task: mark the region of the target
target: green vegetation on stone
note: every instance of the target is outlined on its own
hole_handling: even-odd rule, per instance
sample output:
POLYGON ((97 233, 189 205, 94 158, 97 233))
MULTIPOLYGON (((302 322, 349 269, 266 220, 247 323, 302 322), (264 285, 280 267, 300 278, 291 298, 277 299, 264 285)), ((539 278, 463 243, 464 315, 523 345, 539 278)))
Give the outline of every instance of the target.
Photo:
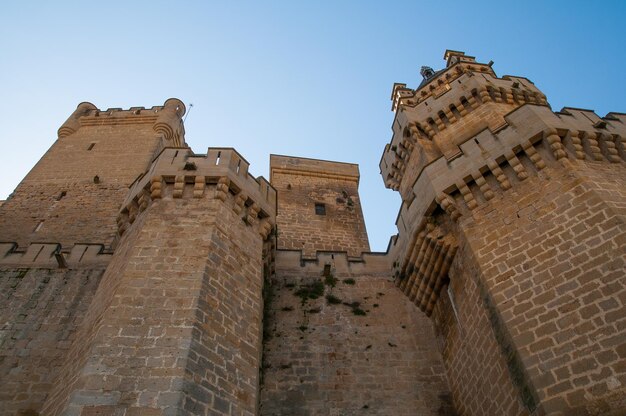
POLYGON ((328 304, 334 305, 342 303, 342 300, 339 298, 331 294, 328 294, 326 297, 328 304))
POLYGON ((294 292, 294 295, 300 297, 302 304, 306 303, 310 299, 316 299, 324 295, 324 284, 319 280, 307 285, 300 286, 298 290, 294 292))

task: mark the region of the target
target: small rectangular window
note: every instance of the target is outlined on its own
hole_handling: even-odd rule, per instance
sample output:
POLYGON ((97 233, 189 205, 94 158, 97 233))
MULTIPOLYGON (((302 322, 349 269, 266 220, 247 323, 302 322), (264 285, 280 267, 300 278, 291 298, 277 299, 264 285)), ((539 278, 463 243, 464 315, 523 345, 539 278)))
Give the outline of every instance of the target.
POLYGON ((325 204, 321 203, 316 203, 315 206, 315 211, 316 215, 326 215, 325 206, 325 204))

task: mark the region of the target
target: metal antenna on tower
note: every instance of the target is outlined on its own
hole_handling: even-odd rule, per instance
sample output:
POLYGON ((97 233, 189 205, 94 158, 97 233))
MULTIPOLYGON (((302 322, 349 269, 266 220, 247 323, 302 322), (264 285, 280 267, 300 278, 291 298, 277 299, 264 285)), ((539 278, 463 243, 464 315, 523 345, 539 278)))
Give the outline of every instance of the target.
POLYGON ((186 119, 190 112, 192 107, 193 107, 193 105, 191 102, 189 105, 189 109, 185 115, 185 116, 183 120, 183 124, 186 120, 186 119))

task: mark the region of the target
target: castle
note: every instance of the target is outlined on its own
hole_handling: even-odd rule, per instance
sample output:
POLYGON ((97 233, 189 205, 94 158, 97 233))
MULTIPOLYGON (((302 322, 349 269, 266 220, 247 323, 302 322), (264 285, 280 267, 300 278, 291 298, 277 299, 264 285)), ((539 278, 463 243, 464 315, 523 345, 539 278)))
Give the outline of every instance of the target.
POLYGON ((614 113, 601 117, 588 110, 568 108, 553 113, 543 93, 524 77, 497 76, 491 66, 461 52, 447 50, 445 69, 422 68, 423 81, 416 90, 395 83, 392 90, 393 134, 382 155, 380 169, 386 186, 402 195, 397 230, 384 254, 370 252, 358 191, 359 168, 353 164, 271 155, 269 180, 251 175, 245 158, 232 148, 209 148, 206 154, 195 154, 185 143, 183 102, 171 98, 158 107, 102 110, 82 102, 58 131, 58 139, 0 208, 0 415, 626 415, 626 114, 614 113))

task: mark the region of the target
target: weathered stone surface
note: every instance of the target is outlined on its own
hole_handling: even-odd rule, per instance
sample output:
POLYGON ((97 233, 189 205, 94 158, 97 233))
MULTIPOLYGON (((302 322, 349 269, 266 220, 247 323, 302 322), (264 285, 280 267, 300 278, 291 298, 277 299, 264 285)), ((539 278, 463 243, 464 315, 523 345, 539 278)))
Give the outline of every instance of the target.
POLYGON ((272 280, 270 300, 267 304, 260 415, 354 415, 358 414, 393 415, 453 415, 443 363, 437 349, 432 324, 395 286, 383 267, 377 268, 366 259, 363 269, 371 272, 358 271, 360 265, 349 263, 339 255, 328 256, 328 264, 324 261, 304 267, 281 256, 279 251, 276 276, 272 280), (320 297, 314 299, 303 299, 302 289, 317 282, 321 287, 320 297), (328 277, 322 276, 325 264, 330 265, 328 277))
POLYGON ((279 249, 301 250, 306 258, 314 258, 316 251, 346 251, 349 256, 359 257, 362 252, 369 252, 369 244, 358 193, 359 173, 357 165, 352 164, 283 156, 271 155, 270 163, 271 183, 280 195, 278 199, 277 240, 279 249), (324 213, 316 212, 316 205, 323 204, 324 213))
MULTIPOLYGON (((467 125, 469 130, 447 137, 445 125, 433 139, 443 152, 437 158, 418 140, 406 158, 403 176, 387 170, 392 157, 389 144, 381 166, 384 175, 395 175, 396 182, 387 185, 400 191, 404 199, 398 224, 402 226, 390 253, 399 287, 423 309, 423 290, 414 291, 415 286, 437 289, 428 271, 437 250, 431 235, 437 228, 442 236, 451 235, 458 241, 458 250, 432 312, 455 405, 459 413, 472 415, 485 414, 620 414, 626 410, 626 369, 612 352, 624 342, 626 264, 625 247, 626 154, 617 150, 626 134, 624 114, 610 114, 602 120, 591 111, 567 108, 554 114, 543 101, 516 101, 508 114, 467 111, 454 126, 467 125), (461 151, 456 155, 445 151, 454 148, 461 151), (482 125, 482 130, 471 130, 471 125, 482 125)), ((448 79, 446 72, 457 72, 447 91, 439 96, 403 89, 398 101, 392 146, 399 146, 404 126, 417 135, 410 127, 425 117, 424 106, 437 109, 464 94, 477 83, 488 82, 487 92, 478 88, 480 106, 504 104, 504 95, 492 94, 493 85, 528 86, 530 81, 512 77, 496 78, 489 69, 484 76, 468 76, 466 63, 462 72, 454 70, 466 59, 462 57, 422 87, 448 79), (417 106, 406 101, 412 95, 424 97, 417 106)))

